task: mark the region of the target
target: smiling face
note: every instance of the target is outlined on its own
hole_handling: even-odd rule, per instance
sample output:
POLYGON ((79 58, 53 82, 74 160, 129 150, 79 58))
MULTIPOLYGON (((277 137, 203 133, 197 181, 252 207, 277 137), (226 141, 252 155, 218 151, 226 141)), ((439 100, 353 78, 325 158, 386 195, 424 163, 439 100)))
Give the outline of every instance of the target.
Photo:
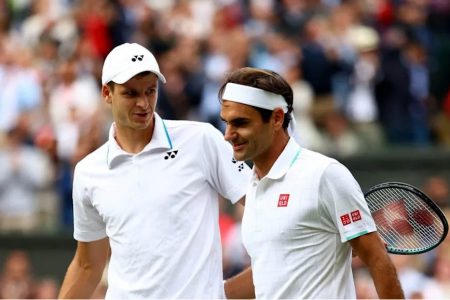
POLYGON ((221 117, 226 124, 225 139, 232 144, 235 159, 242 161, 247 160, 256 161, 266 156, 271 146, 274 136, 273 117, 268 122, 264 122, 261 115, 258 110, 248 105, 230 101, 223 101, 221 108, 221 117))
POLYGON ((135 76, 123 84, 114 84, 113 88, 107 85, 103 86, 102 91, 105 101, 111 105, 113 117, 117 128, 128 131, 129 130, 136 131, 145 130, 152 126, 157 99, 158 84, 156 75, 150 72, 146 72, 135 76))

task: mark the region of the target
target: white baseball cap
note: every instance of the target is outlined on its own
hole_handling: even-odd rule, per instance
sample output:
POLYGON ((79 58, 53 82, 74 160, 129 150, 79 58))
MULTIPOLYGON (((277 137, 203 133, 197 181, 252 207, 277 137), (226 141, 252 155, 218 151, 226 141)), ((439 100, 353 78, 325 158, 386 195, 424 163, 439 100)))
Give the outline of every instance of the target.
POLYGON ((149 71, 155 74, 164 84, 167 81, 160 71, 158 63, 152 53, 144 47, 136 43, 124 43, 112 49, 105 59, 102 72, 102 84, 104 85, 112 81, 118 84, 123 84, 134 76, 142 72, 149 71))

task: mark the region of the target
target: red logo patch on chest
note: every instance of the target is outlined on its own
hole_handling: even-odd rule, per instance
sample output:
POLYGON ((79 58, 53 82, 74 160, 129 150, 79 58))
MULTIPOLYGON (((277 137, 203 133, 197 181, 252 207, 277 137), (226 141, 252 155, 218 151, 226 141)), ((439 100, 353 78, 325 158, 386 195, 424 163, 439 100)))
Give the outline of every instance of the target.
POLYGON ((351 217, 353 222, 361 220, 361 218, 360 211, 358 210, 353 211, 351 213, 351 217))
POLYGON ((280 194, 278 202, 278 207, 287 207, 290 195, 291 194, 280 194))
POLYGON ((350 216, 349 214, 345 214, 345 215, 340 216, 341 221, 344 226, 350 224, 351 222, 350 216))

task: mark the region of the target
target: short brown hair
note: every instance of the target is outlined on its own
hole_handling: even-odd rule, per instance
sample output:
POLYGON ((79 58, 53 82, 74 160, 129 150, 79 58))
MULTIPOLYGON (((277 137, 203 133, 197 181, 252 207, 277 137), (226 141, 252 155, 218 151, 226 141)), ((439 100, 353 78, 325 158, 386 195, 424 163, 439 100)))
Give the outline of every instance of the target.
MULTIPOLYGON (((284 118, 283 128, 287 128, 291 119, 290 113, 293 111, 293 92, 291 87, 285 79, 277 73, 270 70, 247 67, 245 67, 233 71, 228 75, 220 89, 218 94, 220 102, 222 100, 222 96, 227 83, 233 83, 245 85, 257 88, 280 95, 283 97, 288 105, 288 111, 285 113, 284 118)), ((272 114, 271 110, 255 107, 259 111, 264 122, 267 122, 270 118, 272 114)))

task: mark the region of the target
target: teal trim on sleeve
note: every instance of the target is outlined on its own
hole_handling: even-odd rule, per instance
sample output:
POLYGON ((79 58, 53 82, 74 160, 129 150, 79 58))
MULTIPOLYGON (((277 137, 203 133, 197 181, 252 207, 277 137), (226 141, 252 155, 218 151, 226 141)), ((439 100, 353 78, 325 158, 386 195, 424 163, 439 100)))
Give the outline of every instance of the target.
POLYGON ((368 231, 364 231, 360 232, 351 236, 346 239, 348 241, 363 235, 368 233, 368 231))

